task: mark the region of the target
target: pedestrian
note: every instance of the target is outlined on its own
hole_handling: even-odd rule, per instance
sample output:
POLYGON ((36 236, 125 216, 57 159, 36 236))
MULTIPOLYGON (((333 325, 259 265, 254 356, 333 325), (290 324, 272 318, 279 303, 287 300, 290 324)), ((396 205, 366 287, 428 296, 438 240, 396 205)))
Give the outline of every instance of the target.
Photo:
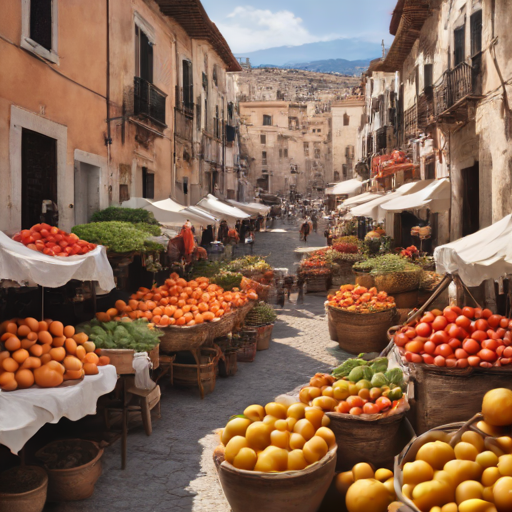
POLYGON ((239 220, 237 220, 235 224, 235 228, 238 234, 240 235, 241 227, 241 221, 239 220))
POLYGON ((230 260, 233 258, 233 254, 234 246, 238 245, 239 236, 236 229, 232 228, 228 231, 226 239, 223 241, 225 248, 225 254, 227 259, 230 260))
POLYGON ((200 244, 207 252, 209 255, 211 247, 211 244, 214 240, 213 228, 212 225, 208 225, 206 229, 203 231, 200 244))
POLYGON ((247 220, 244 220, 241 225, 239 233, 241 243, 245 245, 245 241, 249 227, 249 224, 247 220))
POLYGON ((222 220, 219 227, 217 235, 217 240, 221 242, 223 242, 226 237, 227 237, 229 229, 226 220, 222 220))
POLYGON ((306 218, 303 223, 300 230, 301 235, 301 239, 303 239, 306 243, 307 241, 307 236, 309 235, 310 231, 310 225, 307 218, 306 218))
POLYGON ((311 217, 313 228, 314 232, 317 233, 318 225, 318 218, 316 212, 317 211, 314 211, 311 217))

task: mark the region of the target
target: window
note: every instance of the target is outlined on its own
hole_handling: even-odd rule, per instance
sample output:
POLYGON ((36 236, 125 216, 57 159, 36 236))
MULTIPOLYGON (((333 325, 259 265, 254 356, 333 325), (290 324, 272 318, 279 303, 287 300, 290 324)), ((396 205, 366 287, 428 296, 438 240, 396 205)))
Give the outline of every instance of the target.
POLYGON ((350 117, 346 112, 343 117, 343 125, 345 126, 349 126, 350 121, 350 117))
POLYGON ((317 129, 317 133, 321 133, 321 129, 317 129))
POLYGON ((262 145, 266 145, 266 135, 262 134, 260 136, 260 142, 262 145))
POLYGON ((309 157, 309 144, 308 142, 304 142, 303 145, 304 151, 304 155, 307 157, 309 157))
POLYGON ((263 125, 266 126, 272 126, 272 116, 268 115, 263 115, 263 125))
POLYGON ((262 165, 267 165, 267 153, 268 152, 264 151, 262 153, 262 165))
POLYGON ((218 86, 218 78, 217 65, 214 65, 213 69, 213 73, 212 77, 213 83, 216 85, 214 86, 218 86))
POLYGON ((204 130, 207 131, 208 129, 208 101, 209 100, 205 99, 204 104, 204 130))
POLYGON ((204 90, 207 91, 208 87, 208 78, 207 74, 203 72, 202 75, 202 85, 204 90))
POLYGON ((143 181, 142 186, 142 197, 149 199, 154 199, 154 174, 149 172, 147 168, 143 166, 142 171, 142 177, 143 181))
POLYGON ((286 147, 283 152, 285 158, 288 158, 288 150, 286 147))
POLYGON ((431 64, 425 64, 424 67, 424 90, 432 87, 433 85, 433 65, 431 64))
MULTIPOLYGON (((182 99, 185 109, 192 110, 193 106, 193 82, 192 63, 187 60, 182 60, 183 80, 183 95, 182 99)), ((206 121, 207 110, 205 110, 205 123, 206 121)))
POLYGON ((345 164, 343 164, 342 167, 343 176, 346 177, 348 176, 348 166, 345 164))
POLYGON ((465 25, 464 25, 454 30, 454 68, 460 64, 465 60, 465 25))
POLYGON ((217 104, 215 107, 214 127, 214 134, 215 138, 220 138, 220 131, 219 112, 219 108, 217 104))
POLYGON ((470 21, 471 25, 471 56, 474 56, 482 51, 482 11, 480 10, 471 15, 470 21))
POLYGON ((138 25, 135 25, 135 75, 150 83, 153 83, 153 47, 144 31, 142 31, 138 25))
POLYGON ((22 28, 21 47, 42 57, 54 63, 58 63, 59 59, 57 53, 58 31, 57 21, 58 19, 58 0, 22 0, 22 28))
POLYGON ((279 158, 281 159, 283 156, 283 150, 281 149, 279 149, 279 158))
POLYGON ((335 182, 340 180, 340 175, 338 171, 335 171, 334 174, 333 178, 335 182))

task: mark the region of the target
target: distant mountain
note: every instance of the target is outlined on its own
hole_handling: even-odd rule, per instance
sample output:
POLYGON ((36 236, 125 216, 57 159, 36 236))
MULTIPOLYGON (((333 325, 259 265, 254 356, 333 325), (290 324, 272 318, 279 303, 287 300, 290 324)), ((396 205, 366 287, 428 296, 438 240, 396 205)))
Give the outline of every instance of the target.
POLYGON ((382 54, 382 46, 378 43, 370 42, 359 39, 350 39, 346 38, 323 42, 310 43, 298 46, 288 46, 278 47, 241 54, 236 54, 237 57, 250 58, 251 65, 256 66, 267 65, 283 67, 291 67, 301 63, 311 63, 319 61, 332 60, 339 60, 346 59, 352 61, 373 59, 382 54))
POLYGON ((323 73, 339 73, 345 75, 359 75, 368 68, 371 61, 371 59, 351 61, 343 59, 329 59, 303 63, 298 63, 280 66, 282 68, 290 68, 323 73))

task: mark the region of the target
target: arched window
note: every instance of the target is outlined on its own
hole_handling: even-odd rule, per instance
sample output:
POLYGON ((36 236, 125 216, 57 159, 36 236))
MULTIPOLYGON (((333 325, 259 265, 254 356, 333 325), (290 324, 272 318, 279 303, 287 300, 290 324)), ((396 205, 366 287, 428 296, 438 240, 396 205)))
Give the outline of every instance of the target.
POLYGON ((350 117, 346 112, 343 117, 343 125, 345 126, 349 126, 350 118, 350 117))
POLYGON ((340 172, 336 171, 334 173, 334 181, 339 181, 340 177, 339 173, 340 172))

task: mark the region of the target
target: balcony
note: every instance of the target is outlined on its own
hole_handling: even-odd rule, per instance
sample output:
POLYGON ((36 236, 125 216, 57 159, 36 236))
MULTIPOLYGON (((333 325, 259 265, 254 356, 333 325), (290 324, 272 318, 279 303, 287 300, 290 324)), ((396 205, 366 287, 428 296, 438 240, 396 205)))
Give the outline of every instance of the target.
POLYGON ((145 117, 164 128, 167 127, 166 122, 166 99, 167 95, 160 90, 151 83, 139 77, 134 77, 134 102, 133 115, 138 116, 145 117))
POLYGON ((477 94, 480 74, 477 67, 474 68, 464 61, 452 70, 445 72, 442 78, 442 82, 435 89, 435 115, 439 121, 447 123, 453 123, 467 120, 468 113, 467 111, 468 101, 481 99, 481 96, 477 94))
POLYGON ((404 113, 404 134, 406 139, 414 137, 418 135, 418 106, 416 102, 411 108, 407 109, 404 113))

